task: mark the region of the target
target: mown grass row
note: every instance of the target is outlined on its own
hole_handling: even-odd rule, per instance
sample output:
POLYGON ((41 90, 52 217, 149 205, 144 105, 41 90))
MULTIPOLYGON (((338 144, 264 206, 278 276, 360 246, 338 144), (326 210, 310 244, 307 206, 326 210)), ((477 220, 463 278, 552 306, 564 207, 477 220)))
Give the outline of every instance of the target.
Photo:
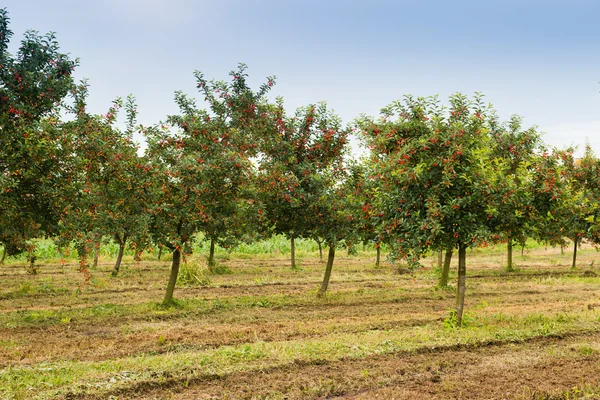
MULTIPOLYGON (((270 368, 300 361, 309 363, 368 357, 373 355, 439 351, 449 348, 487 346, 496 344, 519 343, 541 337, 589 334, 600 332, 600 312, 592 310, 569 313, 535 313, 523 315, 490 314, 479 310, 473 310, 469 315, 467 326, 457 330, 450 317, 443 321, 399 329, 375 330, 357 333, 333 333, 323 337, 289 341, 265 342, 259 341, 232 346, 226 346, 200 351, 181 350, 160 354, 147 354, 97 362, 66 361, 33 365, 8 367, 0 371, 0 394, 5 398, 30 398, 47 399, 71 393, 103 393, 149 381, 160 381, 166 379, 187 380, 209 375, 219 375, 270 368)), ((598 354, 600 349, 584 345, 577 351, 587 354, 598 354)))
MULTIPOLYGON (((301 293, 287 294, 285 285, 291 281, 275 281, 270 283, 250 281, 243 288, 256 288, 256 294, 240 295, 235 292, 228 296, 227 292, 211 293, 209 287, 202 287, 203 292, 197 292, 203 297, 182 298, 176 301, 172 307, 164 307, 157 301, 149 301, 143 298, 131 304, 115 304, 107 303, 87 306, 83 304, 77 307, 31 310, 19 310, 0 313, 0 327, 13 328, 24 326, 69 323, 74 320, 81 321, 90 321, 111 318, 169 319, 211 314, 217 312, 253 308, 276 309, 294 309, 300 307, 320 307, 362 304, 370 304, 374 307, 382 303, 417 302, 425 300, 446 299, 450 308, 454 294, 452 287, 442 290, 435 286, 435 272, 430 271, 418 274, 419 282, 412 276, 399 277, 392 275, 376 280, 377 284, 372 288, 373 276, 357 280, 350 276, 348 281, 340 280, 336 284, 350 282, 351 286, 339 288, 323 298, 316 298, 318 276, 312 279, 313 288, 301 293), (260 288, 266 285, 274 286, 275 293, 260 296, 260 288)), ((543 287, 548 287, 550 291, 560 286, 567 297, 571 291, 583 290, 593 292, 600 281, 600 276, 584 276, 580 272, 561 275, 536 275, 530 274, 503 276, 498 280, 479 279, 470 281, 471 295, 480 298, 489 292, 486 305, 504 301, 502 296, 517 296, 521 293, 544 295, 543 287)), ((72 298, 77 301, 76 293, 63 287, 57 287, 43 281, 36 286, 28 281, 20 285, 17 290, 4 295, 6 299, 40 295, 72 298)), ((225 286, 234 289, 232 285, 225 286)))
MULTIPOLYGON (((108 295, 117 287, 126 289, 129 284, 150 285, 157 290, 165 284, 158 282, 168 263, 116 279, 105 277, 109 270, 101 269, 103 286, 79 295, 67 285, 77 273, 69 270, 51 279, 43 276, 29 277, 24 282, 10 282, 2 296, 6 303, 26 297, 32 305, 52 299, 58 306, 51 309, 29 309, 0 312, 1 346, 13 346, 18 353, 24 336, 11 343, 11 333, 25 334, 28 330, 42 332, 66 332, 71 329, 107 327, 116 341, 134 327, 146 324, 155 331, 145 339, 156 342, 139 348, 137 355, 85 361, 67 358, 52 362, 4 362, 5 368, 0 370, 0 398, 46 399, 77 394, 97 394, 102 397, 143 386, 148 383, 159 385, 166 380, 184 382, 205 377, 249 371, 258 371, 301 363, 337 362, 350 358, 361 359, 378 355, 444 351, 462 346, 473 347, 525 342, 538 338, 574 335, 595 335, 600 332, 600 302, 595 289, 600 281, 600 273, 592 268, 571 270, 567 267, 524 269, 515 273, 507 273, 501 268, 490 268, 490 259, 498 255, 485 249, 473 256, 468 283, 468 306, 463 328, 457 330, 453 316, 454 291, 436 288, 435 258, 427 259, 427 269, 404 275, 395 274, 393 268, 376 268, 361 261, 345 266, 343 260, 336 269, 331 293, 321 299, 315 297, 323 266, 312 258, 303 270, 292 271, 286 266, 259 267, 261 257, 244 262, 234 258, 229 274, 211 275, 209 282, 201 284, 180 282, 182 295, 173 307, 162 307, 143 290, 131 292, 131 303, 110 302, 108 295), (240 334, 241 341, 225 340, 214 346, 172 342, 164 331, 171 323, 207 326, 214 323, 230 326, 234 336, 250 325, 274 326, 280 322, 293 331, 287 341, 276 335, 263 339, 240 334), (98 304, 88 304, 90 293, 97 297, 98 304), (310 327, 302 328, 302 318, 310 318, 310 327), (415 317, 414 323, 391 323, 407 321, 415 317), (296 289, 290 294, 288 285, 296 289)), ((581 344, 575 354, 594 356, 600 355, 598 346, 581 344)), ((587 250, 581 253, 587 260, 595 257, 595 252, 587 250)))

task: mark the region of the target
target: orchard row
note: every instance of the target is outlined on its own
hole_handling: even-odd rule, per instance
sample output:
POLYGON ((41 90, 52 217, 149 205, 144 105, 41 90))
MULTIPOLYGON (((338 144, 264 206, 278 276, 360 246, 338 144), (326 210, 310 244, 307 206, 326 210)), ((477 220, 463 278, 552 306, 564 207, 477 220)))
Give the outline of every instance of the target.
POLYGON ((257 89, 250 88, 244 64, 230 73, 231 81, 209 81, 198 71, 195 75, 203 107, 198 106, 193 98, 176 91, 175 100, 181 112, 151 126, 137 126, 135 99, 117 99, 104 116, 86 112, 87 83, 75 83, 71 75, 78 62, 61 53, 54 36, 27 33, 15 57, 7 51, 12 34, 6 10, 0 12, 0 241, 9 255, 30 252, 30 271, 35 272, 32 239, 44 236, 53 237, 61 247, 75 243, 82 272, 89 277, 89 255, 103 238, 112 238, 120 247, 114 270, 116 276, 127 245, 139 253, 155 245, 172 252, 172 265, 164 303, 171 303, 182 257, 200 231, 210 243, 209 268, 214 262, 214 244, 227 247, 281 233, 291 240, 291 266, 295 268, 294 239, 311 238, 329 247, 328 260, 320 294, 326 293, 336 249, 364 243, 387 244, 393 258, 401 258, 415 268, 426 251, 445 251, 447 261, 442 283, 447 285, 447 268, 453 251, 458 250, 459 265, 457 322, 460 326, 465 292, 466 248, 503 241, 508 245, 508 268, 512 265, 512 245, 524 244, 527 237, 557 245, 572 239, 576 245, 584 239, 600 244, 600 164, 588 145, 584 157, 575 161, 571 150, 548 150, 534 128, 524 128, 518 116, 502 123, 480 95, 469 98, 457 93, 444 106, 436 97, 416 98, 409 96, 384 108, 378 118, 361 116, 347 127, 324 103, 309 105, 288 114, 281 99, 273 102, 266 97, 276 82, 271 76, 257 89), (370 151, 359 161, 349 157, 349 137, 356 136, 370 151), (140 155, 132 136, 143 133, 148 148, 140 155), (115 123, 122 108, 127 119, 126 129, 120 129, 115 123))

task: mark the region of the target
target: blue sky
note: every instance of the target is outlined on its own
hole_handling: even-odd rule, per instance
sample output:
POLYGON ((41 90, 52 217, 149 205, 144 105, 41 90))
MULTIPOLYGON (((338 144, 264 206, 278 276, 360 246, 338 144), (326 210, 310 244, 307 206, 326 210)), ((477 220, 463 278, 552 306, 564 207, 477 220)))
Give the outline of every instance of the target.
POLYGON ((227 79, 227 73, 240 62, 248 63, 251 79, 257 86, 267 75, 277 75, 277 84, 272 93, 283 96, 289 109, 324 100, 348 123, 361 113, 377 115, 380 108, 406 94, 421 96, 439 94, 442 99, 455 92, 483 92, 504 119, 515 113, 523 116, 525 124, 538 126, 548 144, 558 146, 573 144, 583 147, 587 137, 600 155, 600 2, 591 0, 547 1, 382 1, 292 0, 268 1, 114 0, 94 1, 72 0, 10 0, 3 2, 10 14, 14 47, 26 29, 56 32, 62 50, 81 59, 75 77, 90 79, 90 111, 104 113, 113 98, 133 93, 138 99, 141 123, 151 124, 177 112, 173 99, 174 90, 196 93, 193 70, 202 70, 208 78, 227 79))

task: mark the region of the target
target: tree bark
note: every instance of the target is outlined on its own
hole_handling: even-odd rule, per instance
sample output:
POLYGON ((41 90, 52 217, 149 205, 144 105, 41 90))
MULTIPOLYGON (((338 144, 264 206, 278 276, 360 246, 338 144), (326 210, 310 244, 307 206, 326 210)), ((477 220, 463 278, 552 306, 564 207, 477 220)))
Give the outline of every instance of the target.
POLYGON ((94 254, 93 267, 94 269, 98 267, 100 251, 100 240, 98 240, 94 242, 94 254))
POLYGON ((172 262, 170 276, 166 291, 165 297, 163 301, 163 305, 166 306, 170 305, 173 299, 173 294, 177 279, 180 265, 181 252, 180 248, 176 248, 173 252, 172 262))
POLYGON ((376 264, 375 262, 376 267, 379 267, 380 265, 380 256, 381 254, 380 243, 377 243, 376 246, 376 264))
POLYGON ((3 265, 5 260, 6 254, 6 247, 4 247, 3 250, 2 257, 0 259, 0 265, 3 265))
POLYGON ((95 252, 94 255, 93 265, 92 268, 95 269, 97 268, 99 261, 99 252, 95 252))
POLYGON ((575 269, 576 267, 577 248, 578 246, 578 239, 579 238, 575 237, 574 242, 573 256, 572 263, 572 267, 570 268, 575 269))
POLYGON ((293 237, 292 236, 290 240, 291 242, 291 267, 292 269, 296 269, 295 250, 295 238, 293 237))
POLYGON ((163 247, 162 245, 158 245, 158 256, 157 258, 159 262, 161 259, 163 247))
POLYGON ((441 271, 443 267, 443 251, 441 248, 438 252, 438 269, 441 271))
POLYGON ((458 327, 462 326, 463 318, 464 305, 464 301, 466 289, 466 247, 463 243, 459 243, 458 258, 458 277, 457 300, 457 304, 456 321, 458 327))
POLYGON ((214 257, 215 249, 215 242, 213 238, 211 238, 210 241, 210 245, 208 261, 208 265, 209 269, 213 268, 215 265, 214 257))
POLYGON ((119 243, 119 249, 115 265, 113 269, 112 276, 115 277, 118 275, 119 270, 124 252, 125 247, 125 243, 119 243))
POLYGON ((328 286, 332 270, 335 254, 335 245, 329 244, 329 251, 327 263, 324 278, 322 284, 318 293, 318 297, 322 297, 326 293, 328 286))
POLYGON ((507 242, 507 271, 511 272, 514 270, 513 267, 513 249, 512 240, 510 237, 507 242))
POLYGON ((443 264, 439 282, 439 287, 444 287, 448 286, 449 272, 452 257, 453 253, 453 249, 452 248, 448 248, 445 253, 444 262, 443 264))
POLYGON ((100 249, 102 239, 103 235, 100 233, 95 233, 93 237, 93 252, 94 256, 93 260, 92 269, 96 269, 97 268, 99 263, 100 249))

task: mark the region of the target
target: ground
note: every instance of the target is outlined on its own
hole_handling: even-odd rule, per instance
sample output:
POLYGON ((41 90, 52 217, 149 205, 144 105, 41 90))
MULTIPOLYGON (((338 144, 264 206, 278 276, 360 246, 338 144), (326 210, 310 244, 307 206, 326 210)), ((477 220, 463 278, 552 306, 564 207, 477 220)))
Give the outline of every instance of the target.
POLYGON ((502 267, 505 257, 500 247, 469 251, 465 327, 457 328, 453 320, 454 288, 438 288, 435 256, 424 259, 424 270, 412 272, 391 264, 375 269, 373 252, 337 258, 329 291, 325 298, 315 297, 325 267, 316 254, 302 255, 301 269, 292 270, 285 255, 235 255, 220 261, 222 274, 210 274, 201 268, 201 256, 193 256, 175 291, 176 305, 166 308, 160 305, 168 277, 169 262, 148 257, 137 267, 129 260, 117 278, 110 277, 112 260, 105 258, 93 272, 94 283, 78 291, 82 278, 73 260, 64 265, 43 261, 38 276, 27 275, 23 263, 13 262, 0 267, 0 392, 1 398, 128 399, 331 399, 545 399, 600 398, 600 271, 596 266, 600 254, 587 246, 579 252, 578 268, 570 269, 570 254, 537 246, 516 257, 517 271, 508 273, 502 267))

